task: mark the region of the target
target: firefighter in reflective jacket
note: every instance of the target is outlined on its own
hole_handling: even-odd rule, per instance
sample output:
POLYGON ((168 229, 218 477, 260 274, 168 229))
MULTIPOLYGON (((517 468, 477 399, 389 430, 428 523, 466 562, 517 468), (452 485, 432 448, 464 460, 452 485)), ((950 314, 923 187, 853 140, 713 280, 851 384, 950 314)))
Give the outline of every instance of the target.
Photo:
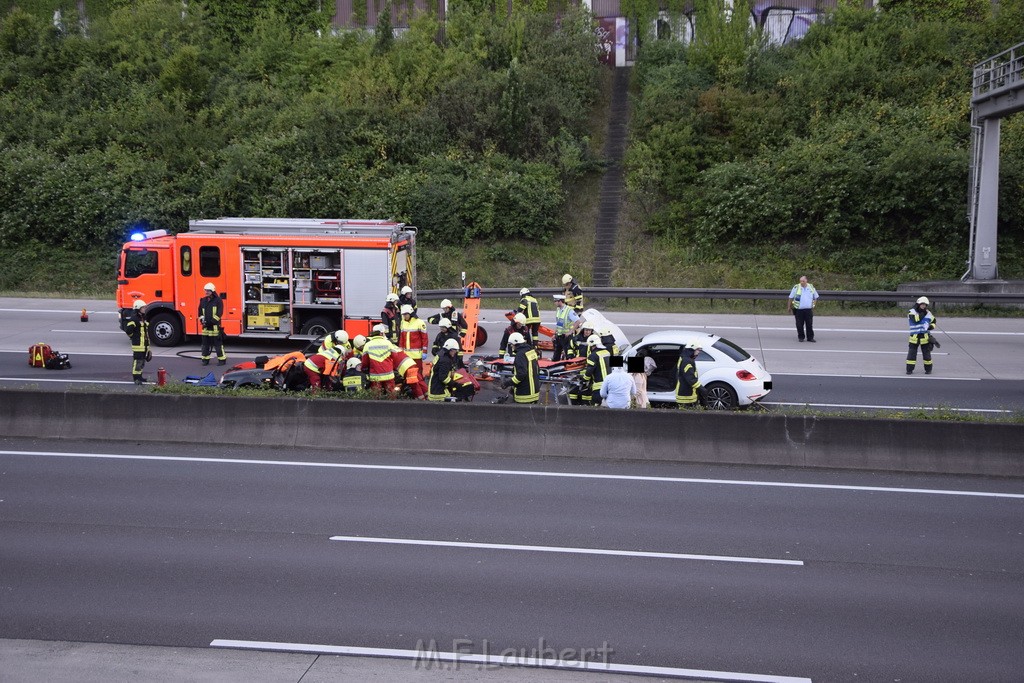
POLYGON ((583 297, 583 291, 571 274, 565 274, 562 279, 563 293, 566 299, 566 303, 575 310, 578 314, 582 314, 584 310, 583 297))
POLYGON ((341 380, 342 389, 347 392, 353 393, 366 389, 366 377, 361 368, 361 358, 352 357, 347 360, 344 373, 341 380))
POLYGON ((399 299, 398 295, 394 293, 389 293, 386 297, 384 307, 381 312, 382 323, 387 327, 386 337, 393 343, 397 343, 399 326, 398 305, 397 303, 399 299))
POLYGON ((910 310, 908 318, 910 335, 908 353, 906 363, 906 374, 912 374, 915 370, 918 347, 921 351, 925 374, 932 374, 932 361, 931 354, 934 344, 931 332, 936 326, 937 319, 928 308, 930 303, 927 297, 922 296, 918 299, 914 308, 910 310))
POLYGON ((322 353, 326 351, 333 350, 338 353, 340 361, 344 361, 352 355, 352 347, 350 342, 350 338, 347 332, 343 330, 338 330, 329 334, 325 337, 318 350, 317 353, 322 353))
POLYGON ((453 380, 454 386, 451 390, 456 401, 463 402, 471 402, 480 388, 479 382, 468 370, 464 369, 456 369, 453 373, 453 380))
POLYGON ((342 365, 339 351, 335 348, 319 351, 306 359, 304 363, 304 369, 310 383, 311 390, 315 393, 322 387, 329 391, 333 389, 333 379, 342 365))
POLYGON ((150 350, 149 325, 146 320, 144 307, 148 304, 140 299, 133 302, 132 311, 127 320, 124 328, 131 341, 132 356, 133 360, 132 367, 132 376, 135 384, 142 384, 148 381, 142 374, 144 366, 151 356, 150 350))
POLYGON ((585 321, 580 324, 580 329, 575 335, 570 338, 569 345, 567 350, 568 358, 582 358, 588 356, 588 346, 587 342, 591 336, 595 334, 592 323, 588 323, 585 321))
POLYGON ((221 323, 223 311, 223 303, 216 290, 216 286, 211 282, 204 286, 205 297, 200 300, 198 308, 198 316, 202 329, 202 338, 201 357, 203 365, 209 365, 211 349, 216 351, 219 365, 224 365, 226 361, 226 356, 223 346, 223 339, 221 323))
MULTIPOLYGON (((461 338, 458 331, 453 326, 452 322, 445 318, 441 318, 439 324, 440 330, 435 338, 431 348, 434 363, 438 362, 444 354, 442 352, 445 347, 445 343, 450 340, 455 341, 456 345, 461 347, 461 338)), ((456 356, 457 366, 464 366, 461 357, 457 354, 456 356)))
POLYGON ((584 381, 581 398, 582 404, 601 405, 600 391, 604 381, 609 372, 609 363, 610 353, 603 343, 598 335, 591 335, 587 341, 589 352, 585 367, 581 373, 581 377, 584 381))
POLYGON ((512 354, 508 347, 511 335, 517 333, 521 335, 524 339, 526 344, 533 346, 535 340, 526 324, 526 318, 524 314, 520 313, 516 313, 513 317, 511 324, 504 330, 498 353, 503 356, 511 356, 512 354))
POLYGON ((428 318, 427 322, 434 325, 442 325, 441 321, 447 319, 459 335, 464 335, 468 328, 468 324, 464 316, 459 311, 455 309, 450 299, 445 299, 440 302, 441 312, 428 318))
POLYGON ((541 320, 538 300, 531 293, 529 289, 524 287, 520 291, 520 295, 521 299, 517 310, 525 316, 525 323, 531 333, 533 341, 536 342, 539 338, 539 331, 541 320))
POLYGON ((447 339, 441 349, 442 353, 434 364, 430 375, 428 400, 433 401, 443 401, 452 395, 451 390, 454 384, 454 373, 458 363, 459 342, 453 339, 447 339))
POLYGON ((691 344, 687 344, 682 350, 677 365, 676 403, 678 408, 693 408, 700 407, 699 399, 703 392, 696 366, 696 358, 701 349, 691 344))
POLYGON ((352 340, 352 356, 359 359, 362 355, 365 344, 367 340, 364 335, 358 334, 352 340))
POLYGON ((539 366, 537 353, 527 342, 521 333, 517 332, 510 335, 508 341, 509 352, 514 355, 512 383, 513 400, 519 404, 532 404, 538 402, 540 390, 539 366))
POLYGON ((403 286, 400 291, 400 295, 398 298, 397 303, 400 310, 403 306, 407 305, 411 307, 413 311, 413 316, 417 315, 418 309, 416 301, 413 295, 413 289, 409 286, 403 286))
POLYGON ((396 350, 391 353, 392 362, 395 368, 396 381, 400 381, 411 398, 422 399, 426 397, 428 388, 416 362, 401 350, 396 350))
POLYGON ((387 394, 393 393, 395 386, 394 365, 392 359, 392 351, 399 350, 386 337, 388 330, 384 324, 379 324, 374 327, 373 335, 365 343, 361 360, 362 369, 367 373, 369 388, 387 394))
POLYGON ((415 361, 422 376, 423 373, 422 357, 429 347, 429 339, 424 321, 416 317, 415 310, 412 305, 406 304, 401 306, 400 340, 398 344, 402 351, 415 361))

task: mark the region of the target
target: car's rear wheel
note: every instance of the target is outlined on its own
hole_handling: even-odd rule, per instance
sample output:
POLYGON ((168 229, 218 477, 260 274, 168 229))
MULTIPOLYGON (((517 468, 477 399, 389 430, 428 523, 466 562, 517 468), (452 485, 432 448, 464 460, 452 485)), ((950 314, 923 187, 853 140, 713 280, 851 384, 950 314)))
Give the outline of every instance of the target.
POLYGON ((712 382, 706 387, 707 397, 707 409, 712 410, 732 410, 738 408, 739 404, 738 396, 735 390, 729 385, 723 382, 712 382))

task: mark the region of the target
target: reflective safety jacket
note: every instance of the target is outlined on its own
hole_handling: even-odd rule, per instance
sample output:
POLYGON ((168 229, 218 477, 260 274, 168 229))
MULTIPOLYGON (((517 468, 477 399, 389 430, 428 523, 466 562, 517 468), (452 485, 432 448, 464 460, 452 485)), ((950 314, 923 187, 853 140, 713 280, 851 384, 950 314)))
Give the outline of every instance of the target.
POLYGON ((443 329, 437 334, 431 347, 431 352, 434 357, 434 363, 443 354, 443 345, 447 340, 452 339, 459 343, 461 351, 461 338, 458 331, 453 328, 443 329))
POLYGON ((133 352, 143 352, 148 351, 150 347, 149 330, 148 331, 149 323, 137 311, 133 311, 129 317, 125 324, 125 331, 131 341, 131 347, 133 352))
POLYGON ((455 361, 446 352, 434 365, 431 372, 429 383, 429 387, 428 400, 435 401, 442 401, 451 395, 449 388, 454 381, 455 361))
POLYGON ((387 302, 381 312, 382 323, 389 329, 386 335, 387 339, 394 343, 398 341, 398 320, 397 310, 392 302, 387 302))
POLYGON ((701 386, 698 376, 695 360, 691 354, 681 354, 677 364, 676 401, 678 405, 690 405, 698 402, 698 390, 701 386))
POLYGON ((426 322, 434 325, 438 325, 441 319, 448 319, 452 324, 452 328, 460 333, 464 333, 468 328, 468 324, 463 314, 453 308, 449 313, 442 312, 429 317, 426 322))
POLYGON ((908 319, 910 332, 909 343, 924 345, 930 343, 930 336, 929 332, 935 329, 936 325, 937 319, 931 312, 927 310, 923 313, 915 308, 909 311, 908 319))
POLYGON ((566 305, 573 308, 578 313, 582 313, 584 309, 583 300, 583 292, 580 286, 573 280, 563 288, 563 294, 566 298, 566 305))
POLYGON ((202 327, 202 334, 208 336, 216 336, 220 334, 221 321, 223 309, 223 304, 219 295, 214 294, 211 296, 205 296, 200 300, 198 308, 198 315, 200 323, 202 327))
POLYGON ((394 364, 392 358, 392 351, 400 351, 389 340, 382 336, 374 336, 367 340, 363 350, 361 368, 367 372, 368 378, 371 382, 389 381, 394 379, 394 364))
POLYGON ((304 365, 307 369, 326 377, 334 376, 340 368, 344 367, 340 355, 336 349, 332 348, 315 354, 306 359, 304 365))
POLYGON ((611 353, 605 348, 594 348, 587 358, 586 365, 580 376, 589 383, 592 391, 597 392, 601 389, 603 383, 609 372, 608 364, 611 353))
POLYGON ((555 313, 556 325, 556 334, 561 335, 567 335, 571 333, 573 324, 579 319, 579 315, 568 305, 556 307, 555 313))
POLYGON ((422 358, 429 346, 429 339, 426 328, 426 324, 423 320, 411 315, 408 321, 403 319, 400 323, 400 340, 399 345, 401 349, 413 359, 418 360, 422 358))
POLYGON ((341 381, 342 389, 348 392, 356 392, 362 390, 366 387, 366 380, 365 376, 360 369, 347 369, 341 381))
POLYGON ((529 294, 525 294, 521 299, 517 310, 525 315, 527 325, 539 324, 541 320, 539 309, 539 304, 536 298, 529 294))
POLYGON ((516 403, 535 403, 539 400, 540 386, 538 355, 534 349, 524 345, 519 345, 516 349, 516 354, 513 366, 513 398, 516 403))
POLYGON ((412 307, 413 311, 413 317, 416 317, 418 308, 416 301, 411 295, 400 294, 399 299, 395 307, 400 311, 403 305, 408 305, 412 307))

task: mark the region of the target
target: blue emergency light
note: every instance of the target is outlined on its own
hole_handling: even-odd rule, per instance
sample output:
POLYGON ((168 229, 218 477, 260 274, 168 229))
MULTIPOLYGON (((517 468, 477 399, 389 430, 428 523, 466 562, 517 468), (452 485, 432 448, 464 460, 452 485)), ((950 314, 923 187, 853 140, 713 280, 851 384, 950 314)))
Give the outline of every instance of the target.
POLYGON ((130 241, 140 241, 165 236, 168 234, 166 230, 160 229, 162 230, 153 230, 149 231, 132 233, 130 236, 130 241))

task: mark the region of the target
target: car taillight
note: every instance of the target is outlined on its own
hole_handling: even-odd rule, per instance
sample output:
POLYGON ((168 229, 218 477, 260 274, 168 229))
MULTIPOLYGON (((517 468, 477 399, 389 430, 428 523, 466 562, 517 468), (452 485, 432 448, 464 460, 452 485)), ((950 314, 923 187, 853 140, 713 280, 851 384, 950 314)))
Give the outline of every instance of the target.
POLYGON ((755 375, 745 369, 741 369, 736 372, 737 378, 742 381, 752 381, 756 380, 755 375))

